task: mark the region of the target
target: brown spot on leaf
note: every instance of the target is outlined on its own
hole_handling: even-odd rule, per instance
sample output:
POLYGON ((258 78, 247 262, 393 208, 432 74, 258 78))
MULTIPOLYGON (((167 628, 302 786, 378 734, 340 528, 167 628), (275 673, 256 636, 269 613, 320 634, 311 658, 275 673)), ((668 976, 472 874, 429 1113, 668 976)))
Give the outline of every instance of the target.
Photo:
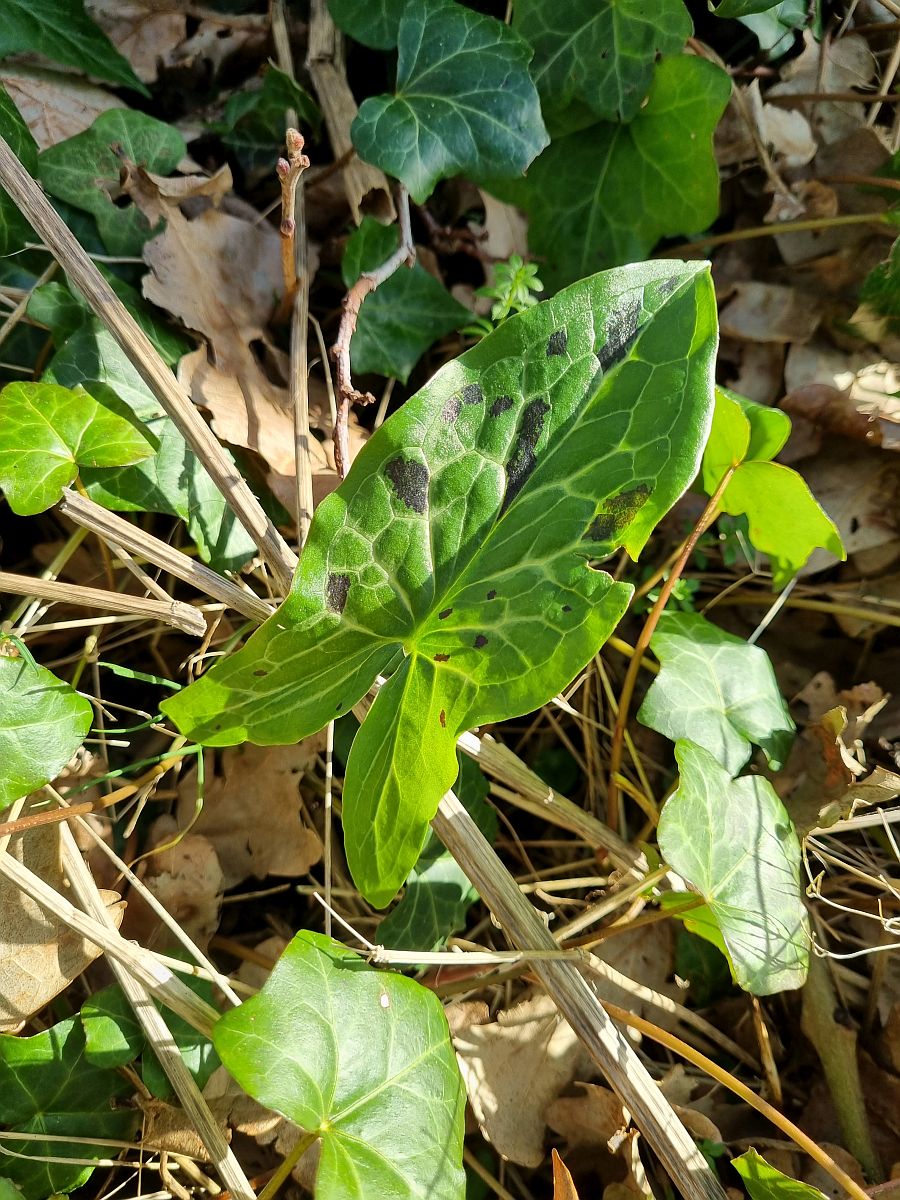
POLYGON ((434 661, 439 662, 446 662, 450 660, 450 655, 446 653, 436 653, 434 656, 434 661))
POLYGON ((453 611, 452 606, 444 609, 439 612, 438 617, 441 621, 445 619, 451 615, 453 611))
POLYGON ((567 347, 567 331, 564 329, 560 329, 551 334, 547 344, 546 353, 547 357, 564 355, 567 347))
POLYGON ((522 488, 536 465, 535 449, 543 430, 545 417, 551 408, 541 397, 536 397, 527 404, 523 411, 520 425, 512 453, 506 465, 507 485, 501 512, 505 512, 522 488))
POLYGON ((492 589, 487 593, 487 600, 492 600, 497 596, 496 590, 492 589))
POLYGON ((439 720, 442 728, 446 728, 446 714, 444 709, 441 709, 439 715, 439 720))
POLYGON ((474 647, 478 649, 482 648, 488 644, 488 640, 486 636, 480 634, 475 637, 474 643, 474 647))
POLYGON ((348 574, 332 573, 327 576, 325 592, 326 607, 332 612, 340 614, 344 610, 352 580, 348 574))
POLYGON ((407 508, 421 514, 425 513, 430 475, 426 465, 418 461, 397 457, 386 464, 384 470, 395 494, 407 508))
POLYGON ((646 502, 651 492, 649 484, 642 483, 607 500, 594 518, 585 536, 592 541, 607 541, 615 537, 628 526, 646 502))
POLYGON ((252 672, 255 677, 265 677, 268 675, 268 671, 265 669, 257 669, 252 672))

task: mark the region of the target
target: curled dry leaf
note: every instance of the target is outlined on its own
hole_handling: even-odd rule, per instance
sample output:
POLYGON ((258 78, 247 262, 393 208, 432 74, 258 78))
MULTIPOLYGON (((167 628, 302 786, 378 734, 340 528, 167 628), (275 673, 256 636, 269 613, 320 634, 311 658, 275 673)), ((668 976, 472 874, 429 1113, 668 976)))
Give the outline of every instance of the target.
MULTIPOLYGON (((804 48, 801 54, 781 68, 779 82, 768 89, 767 97, 791 95, 795 93, 848 91, 867 87, 877 73, 875 60, 864 38, 860 35, 852 34, 819 45, 811 30, 804 30, 804 48)), ((865 109, 862 102, 798 101, 819 141, 828 144, 854 133, 864 123, 865 109)))
POLYGON ((553 1176, 553 1200, 579 1200, 578 1193, 571 1175, 565 1164, 555 1149, 551 1152, 553 1176))
MULTIPOLYGON (((0 877, 0 911, 3 915, 0 925, 0 1033, 14 1033, 85 970, 102 953, 97 947, 76 935, 6 878, 0 877)), ((66 890, 60 856, 60 832, 55 826, 44 826, 11 836, 8 852, 61 894, 66 890)), ((122 921, 125 905, 116 892, 100 891, 118 926, 122 921)))
POLYGON ((810 162, 816 154, 817 144, 808 120, 801 111, 770 103, 763 103, 758 80, 754 80, 746 89, 745 94, 749 111, 756 125, 761 140, 773 154, 779 166, 787 168, 798 168, 810 162))
MULTIPOLYGON (((144 862, 143 881, 169 913, 204 950, 218 927, 224 876, 212 843, 205 837, 192 833, 186 834, 175 841, 178 836, 174 821, 168 817, 162 817, 154 825, 151 842, 158 847, 144 862)), ((147 917, 145 904, 136 896, 133 903, 135 911, 145 909, 140 915, 144 924, 156 925, 156 917, 147 917)), ((151 935, 149 929, 141 929, 143 944, 151 935)), ((133 934, 137 931, 129 926, 129 932, 133 934)))
POLYGON ((525 1166, 536 1167, 544 1160, 545 1109, 572 1080, 583 1052, 571 1027, 563 1020, 551 998, 541 993, 498 1015, 496 1022, 468 1027, 453 1037, 470 1104, 484 1136, 503 1157, 525 1166))
POLYGON ((99 87, 89 83, 75 75, 5 62, 0 67, 0 83, 6 89, 32 134, 41 151, 85 131, 100 114, 111 109, 127 107, 122 101, 99 87))
MULTIPOLYGON (((305 875, 321 857, 322 847, 318 834, 308 823, 300 787, 303 776, 325 744, 321 733, 294 745, 260 747, 249 743, 222 752, 218 772, 214 772, 214 755, 208 752, 203 810, 191 831, 207 839, 219 858, 226 890, 251 877, 261 879, 271 875, 293 878, 305 875)), ((192 769, 179 784, 179 816, 184 827, 193 815, 197 791, 196 768, 192 769)))
POLYGON ((174 52, 185 39, 187 31, 187 16, 174 4, 160 4, 158 0, 86 0, 86 11, 105 33, 123 56, 127 58, 138 77, 145 83, 156 82, 160 66, 171 66, 175 60, 174 52))

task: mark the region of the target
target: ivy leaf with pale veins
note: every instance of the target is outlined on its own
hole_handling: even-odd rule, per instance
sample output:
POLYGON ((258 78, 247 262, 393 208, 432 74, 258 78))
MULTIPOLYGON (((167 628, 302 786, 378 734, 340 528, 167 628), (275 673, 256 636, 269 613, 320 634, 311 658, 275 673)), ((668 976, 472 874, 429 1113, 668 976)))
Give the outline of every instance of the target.
POLYGON ((524 209, 529 215, 529 247, 541 263, 541 277, 549 288, 556 288, 605 267, 643 259, 661 237, 702 231, 718 216, 719 179, 712 143, 713 132, 730 96, 731 84, 726 72, 704 59, 684 55, 662 60, 655 70, 647 101, 629 124, 601 123, 583 131, 555 139, 528 171, 526 180, 502 184, 491 180, 490 191, 524 209))
POLYGON ((663 613, 650 645, 662 666, 637 715, 640 722, 674 741, 688 737, 711 753, 734 776, 748 760, 753 743, 762 748, 772 769, 780 769, 786 760, 796 730, 777 685, 770 660, 764 650, 730 634, 695 613, 663 613))
POLYGON ((69 685, 44 668, 23 658, 11 658, 0 654, 0 761, 4 765, 0 774, 0 810, 56 778, 82 743, 91 725, 92 711, 90 703, 69 685))
POLYGON ((658 829, 659 848, 666 861, 702 895, 721 930, 739 985, 758 996, 801 987, 807 976, 810 937, 800 878, 801 848, 787 811, 767 779, 757 776, 733 779, 708 751, 690 741, 678 741, 675 754, 680 768, 680 786, 663 807, 658 829))
MULTIPOLYGON (((471 312, 455 300, 433 275, 417 263, 410 269, 403 266, 369 295, 360 310, 357 325, 351 341, 351 361, 355 375, 372 373, 399 378, 404 383, 419 359, 438 338, 459 328, 472 316, 471 312)), ((347 243, 343 265, 344 284, 349 288, 363 272, 380 266, 399 246, 399 234, 396 226, 384 226, 372 217, 366 217, 347 243)))
POLYGON ((465 1094, 440 999, 404 975, 373 970, 360 957, 323 935, 302 930, 290 943, 259 993, 222 1017, 214 1027, 214 1044, 225 1066, 248 1095, 319 1137, 321 1150, 314 1189, 318 1200, 385 1200, 463 1200, 466 1179, 462 1166, 465 1094))
POLYGON ((83 0, 40 0, 39 5, 32 0, 3 0, 3 19, 0 23, 0 58, 19 53, 35 53, 111 83, 125 86, 145 95, 149 94, 126 60, 116 49, 99 27, 86 15, 83 0))
MULTIPOLYGON (((37 145, 27 125, 4 87, 0 84, 0 133, 21 162, 26 171, 33 176, 36 172, 38 152, 37 145)), ((0 257, 5 257, 23 248, 27 241, 37 241, 36 236, 15 203, 4 190, 0 187, 0 257)))
POLYGON ((545 115, 558 116, 574 103, 585 106, 588 114, 587 124, 599 119, 626 122, 635 116, 650 87, 656 56, 678 54, 692 31, 692 22, 682 0, 567 0, 564 4, 552 5, 543 0, 517 0, 513 10, 513 26, 536 51, 530 70, 539 91, 545 115))
POLYGON ((771 1165, 754 1149, 749 1149, 742 1154, 731 1159, 731 1165, 741 1177, 752 1200, 825 1200, 825 1195, 817 1188, 786 1175, 771 1165))
POLYGON ((385 906, 413 867, 440 799, 457 775, 455 740, 464 729, 533 711, 565 687, 608 637, 628 603, 632 588, 591 567, 623 545, 633 558, 695 474, 710 419, 717 316, 707 267, 659 261, 597 275, 508 320, 460 359, 447 365, 379 429, 359 454, 346 481, 316 512, 289 599, 237 653, 162 706, 187 736, 212 745, 291 743, 324 726, 358 702, 378 674, 389 674, 349 752, 343 797, 345 845, 355 881, 371 902, 385 906))
POLYGON ((113 109, 100 114, 89 129, 44 150, 38 157, 37 176, 50 194, 92 214, 109 253, 128 257, 140 256, 144 243, 152 232, 148 221, 133 203, 118 208, 113 199, 120 195, 119 180, 122 161, 113 148, 118 148, 124 158, 158 174, 166 175, 173 171, 186 152, 185 140, 173 126, 130 109, 113 109))
POLYGON ((424 202, 441 179, 463 174, 477 181, 490 176, 505 177, 520 175, 549 142, 543 122, 538 95, 527 68, 532 52, 525 42, 500 21, 474 12, 450 0, 409 0, 403 11, 398 30, 397 93, 365 99, 351 128, 352 141, 360 157, 404 182, 416 203, 424 202))
POLYGON ((386 50, 391 49, 397 45, 399 27, 406 0, 328 0, 328 7, 334 21, 342 31, 361 43, 372 48, 386 50))
POLYGON ((154 446, 129 409, 103 384, 93 384, 93 395, 80 386, 72 390, 49 382, 15 382, 0 390, 0 486, 12 510, 20 515, 33 515, 49 508, 59 500, 65 487, 74 480, 81 467, 107 467, 133 464, 154 454, 154 446))

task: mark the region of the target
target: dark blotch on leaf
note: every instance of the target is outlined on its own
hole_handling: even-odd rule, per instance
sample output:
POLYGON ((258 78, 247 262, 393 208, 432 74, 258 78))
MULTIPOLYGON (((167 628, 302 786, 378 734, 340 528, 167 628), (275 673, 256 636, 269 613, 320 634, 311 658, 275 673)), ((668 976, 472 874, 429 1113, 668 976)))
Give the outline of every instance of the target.
POLYGON ((488 641, 487 637, 481 634, 476 636, 474 643, 474 648, 480 649, 487 645, 488 641))
POLYGON ((490 417, 496 417, 509 410, 513 405, 513 399, 505 395, 496 398, 492 403, 489 412, 490 417))
POLYGON ((452 608, 447 608, 439 611, 438 617, 440 620, 444 620, 452 614, 453 610, 452 608))
POLYGON ((567 345, 567 331, 564 329, 560 329, 551 334, 547 344, 546 353, 547 357, 563 355, 566 351, 567 345))
POLYGON ((662 281, 659 285, 659 292, 663 297, 670 295, 678 286, 681 281, 680 277, 676 275, 662 281))
POLYGON ((446 662, 450 660, 450 655, 446 653, 436 653, 434 656, 434 661, 439 662, 446 662))
POLYGON ((545 416, 550 411, 550 407, 542 398, 538 397, 529 402, 523 410, 519 431, 510 457, 506 465, 507 485, 503 501, 501 512, 506 510, 521 490, 536 465, 535 448, 543 430, 545 416))
POLYGON ((327 576, 325 593, 326 605, 329 610, 339 614, 343 612, 351 584, 351 579, 349 575, 345 574, 332 573, 327 576))
POLYGON ((446 727, 446 714, 444 709, 440 709, 439 718, 442 729, 446 727))
POLYGON ((562 606, 562 612, 567 613, 571 612, 573 608, 569 605, 567 604, 562 606))
POLYGON ((496 590, 492 589, 487 593, 487 600, 492 600, 497 596, 496 590))
POLYGON ((605 344, 599 349, 598 356, 601 368, 606 371, 626 357, 639 330, 639 320, 641 305, 639 300, 635 299, 612 314, 607 323, 605 344))
POLYGON ((263 677, 267 676, 268 672, 266 669, 257 669, 252 672, 255 677, 263 677))
POLYGON ((462 391, 461 397, 464 404, 470 404, 481 403, 484 398, 482 389, 479 385, 473 383, 465 386, 462 391))
POLYGON ((446 424, 450 424, 456 421, 461 410, 461 401, 459 397, 455 395, 447 400, 442 411, 442 418, 446 424))
POLYGON ((387 463, 385 467, 385 474, 397 496, 407 508, 421 514, 425 512, 427 501, 427 492, 430 476, 427 466, 423 463, 398 457, 387 463))
POLYGON ((607 500, 602 508, 594 518, 586 534, 587 538, 593 541, 606 541, 615 537, 628 526, 646 502, 651 490, 648 484, 640 484, 607 500))

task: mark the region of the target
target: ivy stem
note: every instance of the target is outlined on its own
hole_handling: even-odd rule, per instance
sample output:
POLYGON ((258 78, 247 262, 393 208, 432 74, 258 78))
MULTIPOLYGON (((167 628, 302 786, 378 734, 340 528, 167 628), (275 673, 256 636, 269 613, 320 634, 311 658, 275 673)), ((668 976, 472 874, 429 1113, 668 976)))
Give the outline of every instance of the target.
POLYGON ((611 745, 606 820, 608 826, 617 832, 620 789, 617 777, 621 769, 625 732, 634 691, 643 656, 648 649, 660 617, 676 584, 681 576, 699 539, 717 516, 721 500, 737 464, 733 464, 726 471, 695 525, 671 571, 661 586, 659 595, 634 646, 634 652, 627 669, 619 701, 611 745))
POLYGON ((294 1168, 306 1152, 319 1137, 319 1131, 311 1131, 301 1136, 293 1148, 283 1159, 276 1170, 263 1189, 258 1194, 257 1200, 271 1200, 289 1176, 294 1168))
POLYGON ((871 213, 860 213, 778 222, 767 225, 735 230, 679 244, 660 253, 658 257, 663 258, 678 257, 691 250, 698 250, 736 242, 787 233, 796 233, 868 223, 880 225, 889 225, 890 223, 885 214, 871 213))
POLYGON ((787 1117, 755 1093, 732 1074, 687 1043, 643 1018, 604 1000, 602 1005, 613 1019, 638 1031, 694 1064, 761 1114, 779 1129, 818 1164, 854 1200, 870 1200, 869 1194, 849 1176, 833 1159, 787 1117))

